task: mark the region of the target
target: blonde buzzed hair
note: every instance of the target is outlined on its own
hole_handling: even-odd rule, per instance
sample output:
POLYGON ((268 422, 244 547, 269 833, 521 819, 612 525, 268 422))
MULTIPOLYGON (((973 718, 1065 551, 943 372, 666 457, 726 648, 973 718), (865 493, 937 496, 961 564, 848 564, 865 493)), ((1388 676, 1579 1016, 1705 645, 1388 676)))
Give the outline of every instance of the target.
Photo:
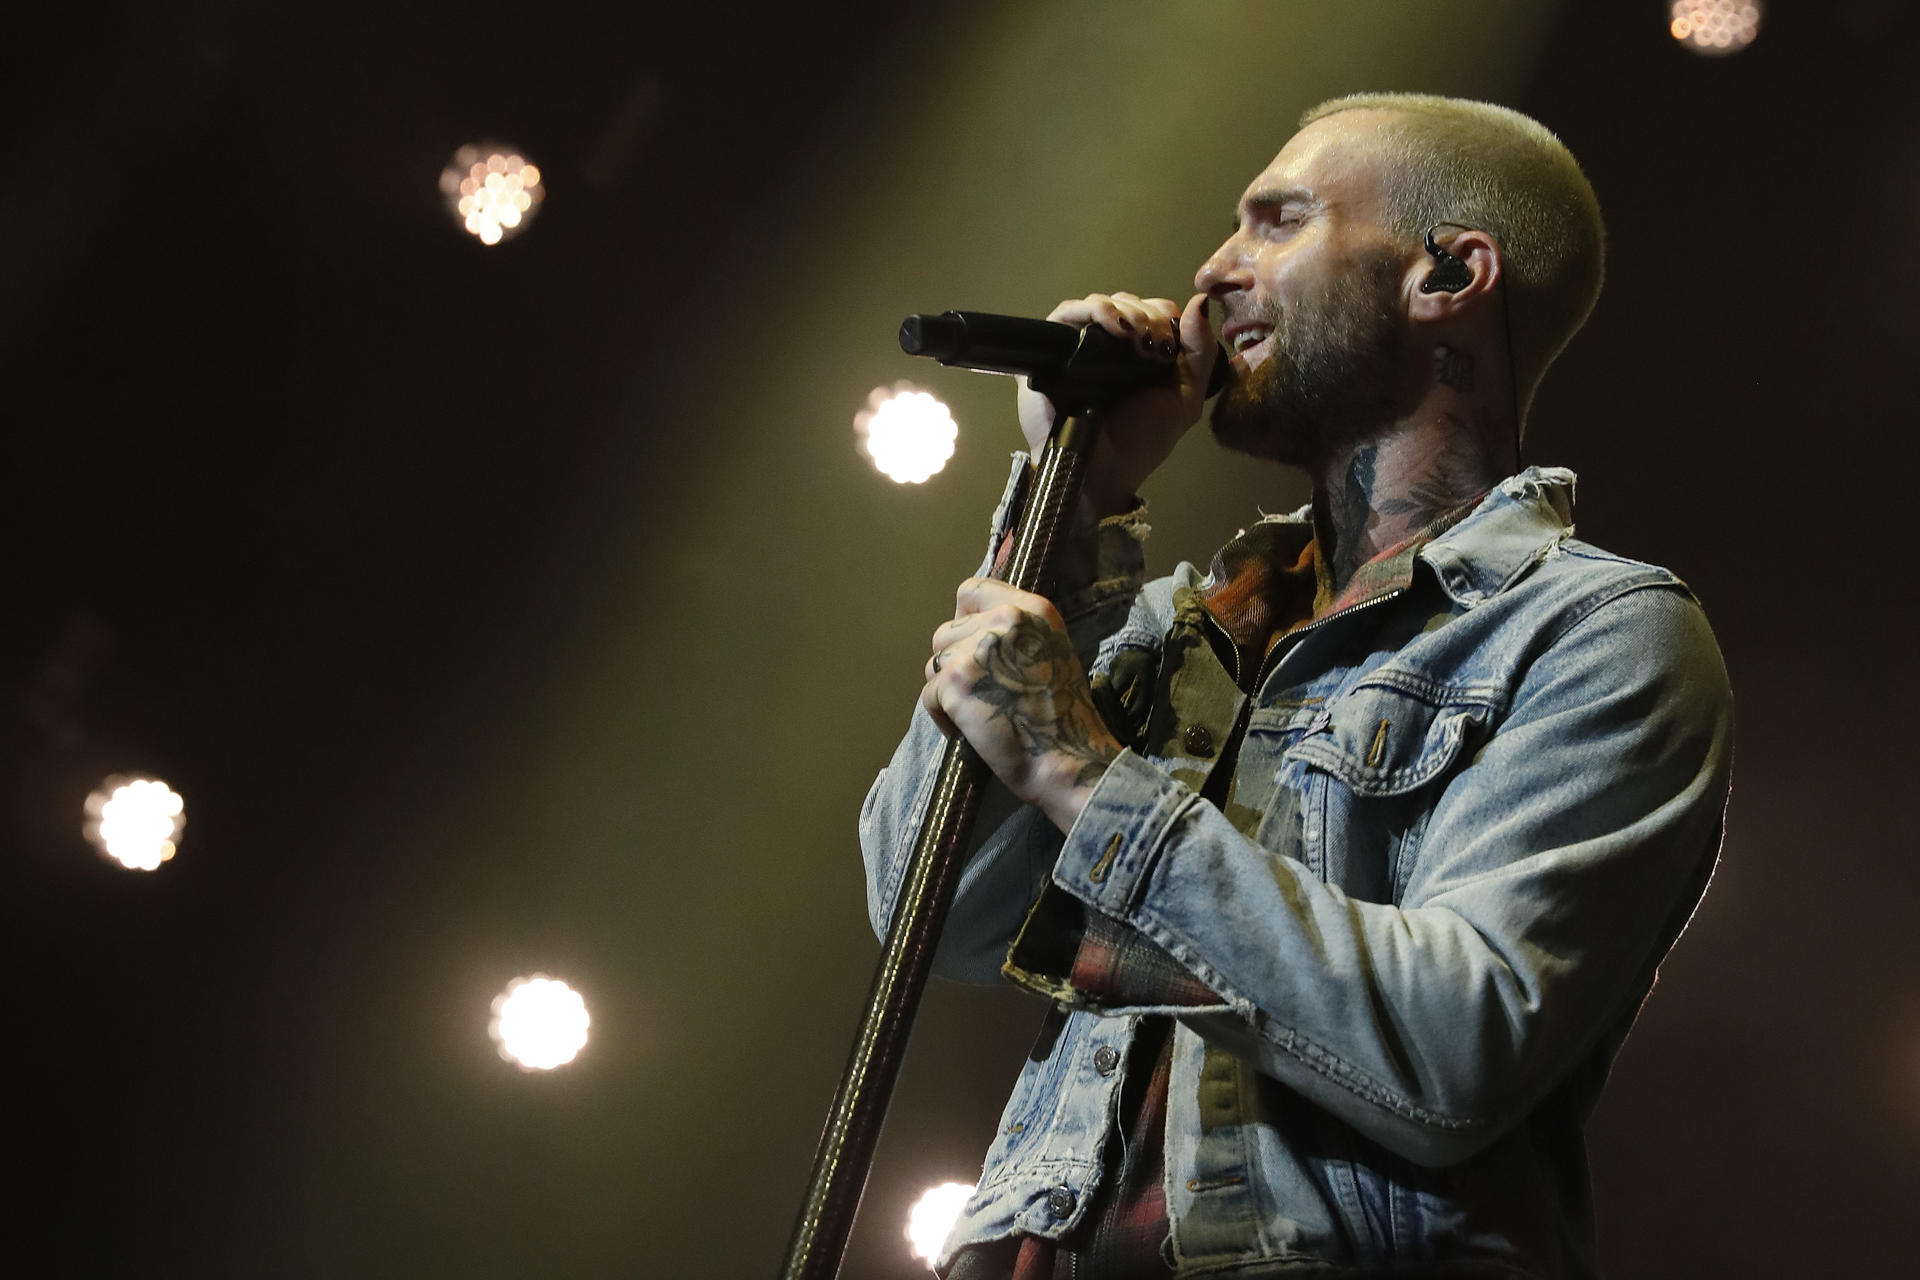
POLYGON ((1389 162, 1384 183, 1384 218, 1389 229, 1418 243, 1434 224, 1456 224, 1481 230, 1496 239, 1503 257, 1516 378, 1522 418, 1545 371, 1586 320, 1600 292, 1604 270, 1604 227, 1596 195, 1572 154, 1552 132, 1523 113, 1485 102, 1419 94, 1355 94, 1323 102, 1302 115, 1300 127, 1341 112, 1366 109, 1391 113, 1381 138, 1389 162))

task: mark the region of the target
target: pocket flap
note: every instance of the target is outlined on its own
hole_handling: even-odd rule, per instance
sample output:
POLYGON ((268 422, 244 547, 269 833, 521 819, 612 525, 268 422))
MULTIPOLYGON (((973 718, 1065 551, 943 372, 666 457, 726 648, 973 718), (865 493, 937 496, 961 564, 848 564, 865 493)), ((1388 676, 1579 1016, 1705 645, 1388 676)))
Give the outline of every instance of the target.
POLYGON ((1333 775, 1357 794, 1392 795, 1420 788, 1453 765, 1471 733, 1488 720, 1488 710, 1481 704, 1438 704, 1394 686, 1362 685, 1336 701, 1323 718, 1287 753, 1293 758, 1333 775))

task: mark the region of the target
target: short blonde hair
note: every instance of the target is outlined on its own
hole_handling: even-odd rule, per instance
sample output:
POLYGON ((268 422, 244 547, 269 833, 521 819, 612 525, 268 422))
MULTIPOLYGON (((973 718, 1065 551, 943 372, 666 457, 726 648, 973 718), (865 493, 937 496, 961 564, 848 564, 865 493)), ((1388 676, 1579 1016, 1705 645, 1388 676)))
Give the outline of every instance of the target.
POLYGON ((1374 110, 1391 113, 1381 136, 1388 163, 1383 212, 1389 229, 1418 243, 1434 224, 1456 224, 1481 230, 1496 239, 1502 254, 1522 416, 1546 370, 1586 320, 1600 292, 1604 271, 1605 231, 1597 198, 1573 155, 1555 135, 1533 119, 1511 109, 1479 101, 1417 94, 1355 94, 1320 103, 1301 116, 1300 127, 1343 111, 1374 110))

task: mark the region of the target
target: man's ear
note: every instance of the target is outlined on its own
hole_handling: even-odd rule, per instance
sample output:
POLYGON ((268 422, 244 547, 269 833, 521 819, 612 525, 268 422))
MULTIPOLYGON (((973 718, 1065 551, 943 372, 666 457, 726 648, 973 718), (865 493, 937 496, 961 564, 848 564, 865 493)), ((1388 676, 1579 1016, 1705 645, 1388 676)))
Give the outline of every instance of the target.
POLYGON ((1409 317, 1417 322, 1436 322, 1456 318, 1488 301, 1503 280, 1504 264, 1502 251, 1492 236, 1479 229, 1437 229, 1432 240, 1438 252, 1427 257, 1421 267, 1413 269, 1408 301, 1409 317))

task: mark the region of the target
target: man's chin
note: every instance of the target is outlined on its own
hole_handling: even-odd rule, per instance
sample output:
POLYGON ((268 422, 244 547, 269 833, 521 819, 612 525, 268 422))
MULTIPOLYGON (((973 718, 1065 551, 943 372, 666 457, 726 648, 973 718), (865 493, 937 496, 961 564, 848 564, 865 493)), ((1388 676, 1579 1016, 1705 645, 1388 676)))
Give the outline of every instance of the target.
POLYGON ((1298 423, 1289 423, 1284 415, 1265 403, 1244 383, 1236 382, 1229 385, 1216 401, 1208 423, 1217 443, 1230 451, 1291 466, 1303 465, 1312 433, 1301 429, 1298 423))

